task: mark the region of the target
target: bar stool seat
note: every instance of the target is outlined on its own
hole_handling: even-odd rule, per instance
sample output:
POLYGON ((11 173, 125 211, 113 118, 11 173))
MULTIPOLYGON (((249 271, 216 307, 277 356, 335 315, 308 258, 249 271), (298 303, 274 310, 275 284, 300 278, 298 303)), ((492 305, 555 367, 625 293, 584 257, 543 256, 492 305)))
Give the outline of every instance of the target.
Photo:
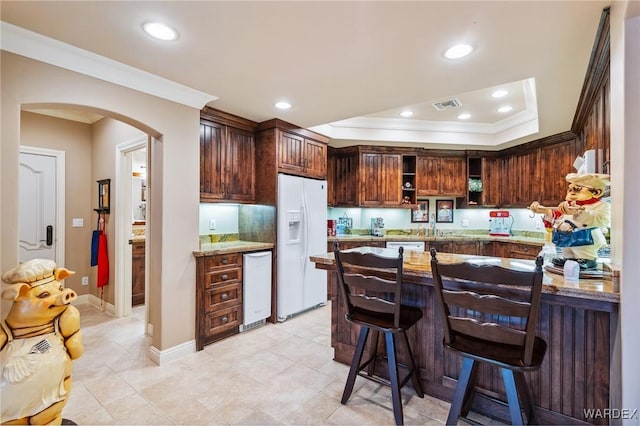
POLYGON ((403 413, 400 389, 410 380, 416 393, 421 399, 424 395, 414 358, 406 331, 422 318, 422 312, 419 308, 402 305, 402 284, 403 248, 399 249, 398 256, 393 258, 381 256, 374 253, 365 253, 340 251, 336 241, 334 252, 336 261, 339 288, 346 305, 346 320, 361 327, 357 343, 341 401, 345 405, 350 398, 357 375, 391 387, 394 418, 397 425, 403 425, 403 413), (374 373, 377 358, 379 334, 384 335, 389 380, 374 373), (399 362, 396 351, 396 337, 401 335, 405 347, 406 363, 399 362), (370 341, 369 358, 363 363, 362 358, 368 341, 370 341), (399 367, 407 371, 402 379, 399 375, 399 367), (372 339, 368 339, 371 331, 373 331, 372 339))
POLYGON ((443 344, 445 348, 464 357, 446 425, 456 425, 459 418, 468 416, 475 391, 475 385, 479 362, 492 365, 500 369, 512 424, 524 425, 521 400, 528 423, 534 423, 535 411, 529 387, 524 374, 539 369, 544 359, 547 345, 543 338, 535 335, 539 312, 542 283, 542 257, 537 257, 534 270, 528 271, 508 269, 499 265, 483 264, 474 264, 470 262, 450 263, 438 263, 436 250, 431 249, 431 265, 434 282, 435 293, 443 325, 443 344))

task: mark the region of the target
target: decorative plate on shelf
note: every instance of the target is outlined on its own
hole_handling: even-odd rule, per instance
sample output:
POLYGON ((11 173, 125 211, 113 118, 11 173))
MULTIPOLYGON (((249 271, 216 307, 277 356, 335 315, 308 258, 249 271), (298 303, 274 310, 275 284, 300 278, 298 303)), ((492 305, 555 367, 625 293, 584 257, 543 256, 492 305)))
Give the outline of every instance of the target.
POLYGON ((482 179, 474 179, 470 178, 469 181, 468 185, 469 189, 469 192, 481 192, 483 189, 482 179))

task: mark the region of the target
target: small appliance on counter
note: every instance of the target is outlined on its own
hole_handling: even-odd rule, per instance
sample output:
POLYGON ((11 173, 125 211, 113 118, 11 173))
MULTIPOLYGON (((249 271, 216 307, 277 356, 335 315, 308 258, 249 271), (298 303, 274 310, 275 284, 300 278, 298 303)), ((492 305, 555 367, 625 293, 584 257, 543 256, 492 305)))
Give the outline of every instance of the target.
POLYGON ((377 236, 382 237, 383 235, 384 222, 382 217, 377 217, 375 218, 371 218, 371 233, 373 236, 377 236))
POLYGON ((489 221, 490 225, 489 235, 494 236, 511 236, 511 228, 513 224, 514 218, 510 215, 509 211, 503 210, 498 210, 496 211, 490 211, 490 217, 489 221))

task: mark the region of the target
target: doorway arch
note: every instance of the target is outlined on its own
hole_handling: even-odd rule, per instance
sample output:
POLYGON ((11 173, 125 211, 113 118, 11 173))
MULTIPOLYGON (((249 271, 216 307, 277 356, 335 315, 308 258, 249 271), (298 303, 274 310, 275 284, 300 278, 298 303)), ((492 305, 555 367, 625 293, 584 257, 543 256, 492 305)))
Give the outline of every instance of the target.
MULTIPOLYGON (((18 196, 17 182, 20 136, 20 109, 50 106, 61 108, 89 110, 128 124, 151 136, 149 159, 154 167, 149 171, 153 185, 148 187, 148 195, 154 201, 147 212, 151 225, 147 230, 150 264, 147 269, 153 292, 150 303, 149 322, 154 326, 150 352, 156 352, 152 358, 161 363, 195 351, 195 260, 191 252, 198 249, 199 184, 199 107, 182 104, 138 91, 2 50, 2 102, 0 158, 2 162, 0 188, 3 200, 15 200, 18 196)), ((1 217, 0 269, 7 270, 15 266, 18 258, 16 227, 19 222, 17 203, 3 202, 0 208, 1 217)), ((78 250, 89 250, 85 246, 78 250)))

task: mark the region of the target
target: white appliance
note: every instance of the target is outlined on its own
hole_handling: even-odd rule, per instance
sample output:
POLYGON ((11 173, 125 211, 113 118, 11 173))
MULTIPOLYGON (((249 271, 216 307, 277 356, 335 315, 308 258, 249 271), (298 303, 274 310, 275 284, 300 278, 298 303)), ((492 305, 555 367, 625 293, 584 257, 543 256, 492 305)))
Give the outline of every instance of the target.
POLYGON ((383 235, 384 221, 382 217, 374 217, 376 218, 371 218, 371 233, 373 236, 377 236, 382 237, 383 235))
POLYGON ((425 241, 388 241, 386 244, 386 248, 399 249, 397 248, 401 247, 405 250, 425 251, 425 241))
POLYGON ((509 211, 503 210, 498 210, 496 211, 490 211, 490 218, 489 220, 490 224, 489 235, 496 236, 511 236, 511 230, 514 220, 513 216, 510 215, 509 211))
POLYGON ((310 255, 327 253, 326 225, 327 221, 327 181, 278 174, 277 235, 277 319, 282 322, 292 315, 326 303, 327 297, 326 271, 318 270, 309 259, 310 255))
POLYGON ((240 328, 240 331, 244 331, 254 328, 259 325, 265 323, 265 319, 271 315, 272 261, 272 251, 262 251, 260 252, 252 252, 243 254, 243 323, 240 328))

